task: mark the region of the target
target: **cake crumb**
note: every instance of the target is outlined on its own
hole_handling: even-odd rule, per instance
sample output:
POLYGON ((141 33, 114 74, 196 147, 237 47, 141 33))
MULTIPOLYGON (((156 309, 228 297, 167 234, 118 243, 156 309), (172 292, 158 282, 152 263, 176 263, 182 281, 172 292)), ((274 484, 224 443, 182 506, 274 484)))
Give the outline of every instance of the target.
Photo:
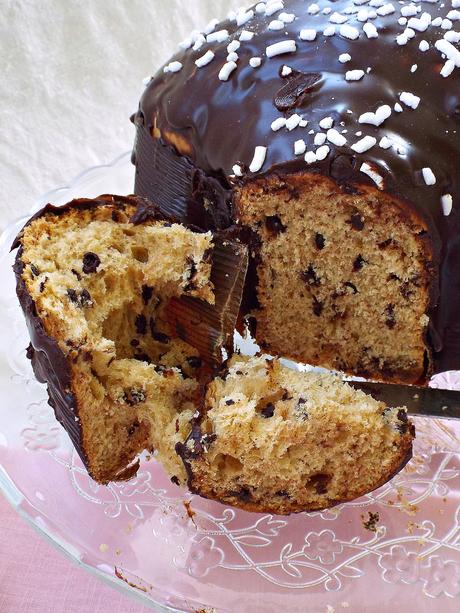
POLYGON ((327 605, 326 613, 335 613, 335 608, 333 606, 329 605, 327 605))
POLYGON ((109 546, 106 544, 100 544, 99 546, 99 550, 103 553, 107 552, 109 550, 109 546))
POLYGON ((377 532, 377 525, 380 519, 379 513, 377 512, 373 512, 369 511, 368 514, 368 518, 366 521, 365 516, 366 515, 361 514, 361 518, 363 521, 363 527, 367 530, 374 532, 377 532))
POLYGON ((350 606, 349 602, 345 601, 344 600, 341 604, 342 607, 345 608, 349 608, 350 606))
POLYGON ((189 501, 183 501, 183 505, 186 510, 187 514, 187 515, 192 522, 198 530, 198 527, 196 523, 194 518, 196 514, 196 513, 191 507, 191 502, 189 501))
POLYGON ((121 549, 117 549, 116 548, 115 553, 117 556, 121 555, 122 552, 121 549))

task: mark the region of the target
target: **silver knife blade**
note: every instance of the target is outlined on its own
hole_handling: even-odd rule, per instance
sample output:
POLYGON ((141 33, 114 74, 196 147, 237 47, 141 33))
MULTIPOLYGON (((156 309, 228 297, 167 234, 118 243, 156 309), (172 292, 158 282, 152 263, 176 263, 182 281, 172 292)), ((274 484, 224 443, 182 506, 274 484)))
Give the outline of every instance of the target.
POLYGON ((395 407, 403 406, 407 407, 409 414, 431 417, 449 419, 460 419, 460 391, 450 390, 435 388, 374 382, 348 381, 346 382, 356 389, 359 389, 372 396, 377 400, 385 402, 388 406, 395 407))

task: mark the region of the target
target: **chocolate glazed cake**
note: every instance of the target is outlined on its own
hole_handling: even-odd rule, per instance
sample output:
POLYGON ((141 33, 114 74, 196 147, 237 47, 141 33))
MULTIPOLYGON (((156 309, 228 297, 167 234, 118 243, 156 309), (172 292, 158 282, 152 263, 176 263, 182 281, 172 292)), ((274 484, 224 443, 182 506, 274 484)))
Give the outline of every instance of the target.
POLYGON ((203 33, 195 33, 180 45, 181 50, 149 81, 133 120, 138 131, 132 160, 136 166, 136 194, 154 199, 162 210, 203 228, 234 228, 250 245, 252 258, 245 309, 258 343, 268 352, 377 379, 424 383, 435 372, 460 368, 460 175, 460 96, 460 0, 421 3, 354 0, 325 1, 318 5, 299 0, 262 2, 249 9, 231 13, 223 23, 211 22, 203 33))

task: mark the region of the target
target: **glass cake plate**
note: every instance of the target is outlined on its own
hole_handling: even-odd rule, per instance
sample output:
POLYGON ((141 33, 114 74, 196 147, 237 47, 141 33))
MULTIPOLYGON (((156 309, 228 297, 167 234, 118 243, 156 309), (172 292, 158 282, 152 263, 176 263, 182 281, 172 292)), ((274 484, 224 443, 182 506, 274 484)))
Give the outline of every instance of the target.
MULTIPOLYGON (((236 613, 311 613, 331 611, 380 612, 391 610, 452 613, 460 611, 460 422, 416 418, 417 437, 412 462, 388 484, 362 498, 326 511, 282 517, 244 512, 193 496, 171 483, 153 458, 144 458, 138 475, 129 482, 100 487, 89 477, 47 403, 46 388, 35 381, 25 353, 28 337, 22 314, 16 300, 9 248, 15 235, 25 221, 25 217, 9 225, 0 239, 1 274, 0 317, 0 388, 3 400, 0 415, 0 488, 20 514, 78 564, 157 611, 236 613), (379 513, 375 527, 368 524, 369 514, 379 513)), ((46 194, 34 205, 34 211, 49 201, 58 205, 77 197, 111 193, 129 194, 132 190, 134 172, 128 152, 109 165, 91 168, 68 185, 46 194)), ((460 372, 438 375, 432 385, 460 390, 460 372)))

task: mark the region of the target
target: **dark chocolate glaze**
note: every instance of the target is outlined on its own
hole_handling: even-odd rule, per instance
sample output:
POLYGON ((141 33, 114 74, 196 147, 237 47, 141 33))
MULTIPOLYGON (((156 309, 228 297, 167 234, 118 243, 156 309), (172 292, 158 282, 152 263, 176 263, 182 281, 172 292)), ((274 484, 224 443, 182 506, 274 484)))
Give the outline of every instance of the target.
MULTIPOLYGON (((380 32, 377 38, 368 39, 356 14, 348 15, 347 24, 358 29, 359 39, 350 40, 339 34, 340 24, 331 24, 329 14, 309 14, 306 0, 284 0, 284 11, 297 16, 280 31, 269 30, 267 25, 279 15, 257 14, 240 28, 231 19, 220 23, 214 30, 227 29, 230 35, 224 43, 206 43, 198 50, 182 50, 172 58, 183 63, 183 69, 175 73, 158 72, 146 88, 134 119, 137 135, 133 159, 136 165, 136 194, 155 198, 160 191, 159 205, 167 210, 173 209, 185 221, 192 219, 204 227, 223 227, 235 222, 230 187, 274 173, 283 174, 298 171, 320 173, 349 186, 364 183, 374 185, 371 179, 359 170, 363 162, 370 164, 384 178, 384 191, 396 196, 428 224, 434 256, 434 275, 428 339, 433 352, 434 372, 460 368, 460 99, 460 68, 456 67, 450 76, 443 78, 439 72, 446 61, 434 45, 447 31, 438 26, 431 26, 424 32, 419 32, 405 45, 399 46, 395 40, 407 26, 398 24, 403 4, 393 3, 395 10, 392 14, 367 20, 380 32), (319 122, 323 117, 332 117, 339 132, 346 128, 347 144, 341 147, 329 143, 330 153, 323 162, 307 166, 302 156, 294 157, 294 141, 303 137, 309 150, 316 150, 310 130, 320 131, 319 122), (218 74, 226 60, 228 43, 239 38, 242 29, 256 33, 251 41, 241 43, 237 68, 226 82, 219 81, 218 74), (406 156, 399 155, 394 148, 384 149, 376 145, 362 154, 354 153, 349 147, 366 134, 380 139, 385 135, 406 149, 406 156), (280 72, 283 65, 311 76, 304 95, 291 95, 280 72), (392 108, 399 101, 404 112, 395 112, 379 127, 358 123, 358 117, 386 103, 392 108), (310 122, 306 128, 272 131, 271 122, 281 116, 289 117, 295 111, 310 122), (297 52, 266 58, 266 46, 286 39, 297 41, 297 52), (267 146, 266 162, 257 174, 248 171, 256 146, 267 146), (418 109, 408 108, 398 99, 403 90, 421 98, 418 109), (443 216, 440 197, 449 193, 453 199, 453 210, 449 216, 443 216), (215 56, 209 65, 197 69, 194 61, 211 48, 215 56), (345 71, 361 68, 366 74, 359 82, 345 81, 345 71), (420 172, 425 166, 431 168, 436 177, 436 185, 426 185, 420 172), (317 30, 315 42, 301 41, 299 34, 305 27, 317 30), (235 180, 232 168, 237 162, 243 167, 243 177, 235 180), (329 37, 322 35, 324 27, 335 25, 336 35, 329 37), (251 57, 262 57, 262 65, 255 69, 248 64, 251 57), (338 58, 341 53, 350 53, 352 60, 342 65, 338 58), (421 40, 429 42, 430 49, 424 53, 418 49, 421 40), (206 185, 213 185, 211 197, 201 198, 206 185), (293 105, 286 109, 289 94, 293 105), (415 63, 418 70, 410 72, 415 63)), ((452 8, 450 2, 416 3, 434 18, 445 17, 452 8)), ((343 15, 347 7, 378 11, 367 4, 357 6, 350 0, 331 1, 319 4, 343 15)), ((453 30, 459 30, 458 21, 454 21, 453 30)))

